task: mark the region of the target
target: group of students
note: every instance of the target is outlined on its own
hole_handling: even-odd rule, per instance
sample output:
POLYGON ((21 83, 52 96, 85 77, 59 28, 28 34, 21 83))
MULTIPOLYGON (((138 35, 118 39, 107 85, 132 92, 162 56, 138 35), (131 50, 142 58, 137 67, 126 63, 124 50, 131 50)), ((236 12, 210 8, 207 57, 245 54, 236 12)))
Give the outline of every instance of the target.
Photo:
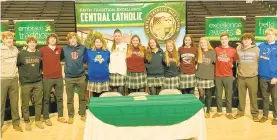
POLYGON ((269 104, 269 96, 271 95, 273 106, 273 125, 277 125, 277 86, 275 86, 277 81, 277 52, 276 29, 270 28, 265 31, 267 41, 261 44, 257 48, 253 35, 249 33, 243 35, 236 49, 229 45, 229 36, 227 32, 220 35, 220 39, 221 45, 214 49, 210 44, 209 40, 205 37, 200 38, 199 47, 195 46, 191 35, 185 35, 182 46, 177 49, 173 40, 168 40, 164 51, 160 46, 156 39, 150 38, 147 47, 142 46, 139 35, 133 35, 128 45, 123 42, 121 30, 117 29, 114 32, 114 39, 111 46, 107 46, 107 43, 102 34, 98 32, 94 33, 92 40, 92 46, 87 46, 89 49, 81 45, 77 34, 73 32, 67 34, 68 45, 61 47, 57 45, 58 37, 56 34, 51 34, 47 37, 46 41, 48 45, 36 50, 37 42, 36 37, 28 37, 26 41, 28 47, 19 52, 13 44, 14 35, 11 31, 2 33, 3 44, 1 47, 1 127, 3 126, 6 100, 7 93, 9 94, 11 106, 13 127, 18 131, 23 131, 19 124, 20 121, 18 109, 19 92, 18 81, 18 72, 21 89, 22 111, 26 130, 31 131, 31 126, 29 116, 29 103, 31 93, 34 99, 35 111, 35 123, 37 127, 43 129, 44 127, 40 120, 42 107, 43 105, 43 118, 47 126, 53 126, 49 116, 49 103, 51 91, 54 87, 57 100, 58 120, 59 122, 72 124, 74 120, 74 89, 77 88, 79 97, 79 113, 81 116, 81 120, 86 121, 86 103, 85 96, 87 90, 95 97, 99 97, 103 92, 110 91, 120 92, 123 96, 127 87, 129 93, 139 91, 143 93, 148 86, 150 94, 155 95, 159 93, 162 89, 177 89, 181 90, 183 94, 193 94, 196 86, 199 92, 199 98, 207 107, 205 117, 209 119, 210 113, 212 88, 216 87, 217 113, 212 116, 214 118, 222 116, 222 99, 223 87, 225 90, 226 98, 227 118, 232 119, 244 116, 245 100, 246 94, 248 89, 251 105, 251 113, 255 122, 264 122, 268 120, 269 104), (234 63, 238 65, 236 78, 238 82, 239 98, 239 103, 238 112, 234 117, 232 114, 232 106, 233 82, 234 78, 232 70, 234 63), (61 62, 63 59, 65 63, 64 67, 66 92, 67 96, 68 120, 63 117, 63 79, 61 62), (257 99, 258 79, 263 97, 263 117, 259 120, 258 115, 257 99), (86 67, 88 73, 85 74, 86 67))

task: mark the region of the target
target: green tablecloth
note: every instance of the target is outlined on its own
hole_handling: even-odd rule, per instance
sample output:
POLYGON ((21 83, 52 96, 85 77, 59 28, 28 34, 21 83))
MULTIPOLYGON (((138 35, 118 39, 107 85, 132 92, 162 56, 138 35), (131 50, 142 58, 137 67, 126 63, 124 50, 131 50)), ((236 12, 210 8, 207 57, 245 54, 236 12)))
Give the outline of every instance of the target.
POLYGON ((145 96, 147 100, 136 100, 132 97, 127 96, 117 97, 109 97, 91 98, 89 104, 89 109, 95 117, 104 122, 111 125, 118 126, 162 126, 171 125, 179 123, 188 119, 198 112, 199 110, 203 108, 203 104, 193 95, 187 95, 161 95, 145 96))

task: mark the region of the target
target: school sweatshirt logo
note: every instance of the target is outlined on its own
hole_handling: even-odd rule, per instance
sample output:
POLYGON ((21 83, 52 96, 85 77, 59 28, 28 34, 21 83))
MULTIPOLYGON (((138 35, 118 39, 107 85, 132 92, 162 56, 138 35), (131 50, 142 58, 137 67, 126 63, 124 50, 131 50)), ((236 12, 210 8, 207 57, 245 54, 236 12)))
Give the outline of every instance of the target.
POLYGON ((195 55, 190 53, 185 53, 181 55, 181 59, 182 58, 184 64, 191 64, 192 59, 196 56, 195 55))
POLYGON ((94 58, 94 62, 99 62, 101 64, 103 61, 104 63, 104 60, 102 56, 103 55, 96 55, 95 60, 94 58))
POLYGON ((78 59, 78 53, 79 52, 75 51, 71 53, 72 59, 74 60, 78 59))
POLYGON ((165 6, 160 6, 150 11, 146 18, 144 25, 144 26, 146 33, 149 37, 153 37, 159 41, 160 42, 164 42, 167 40, 171 39, 175 39, 178 34, 179 34, 181 22, 179 17, 179 13, 178 13, 172 8, 165 6))

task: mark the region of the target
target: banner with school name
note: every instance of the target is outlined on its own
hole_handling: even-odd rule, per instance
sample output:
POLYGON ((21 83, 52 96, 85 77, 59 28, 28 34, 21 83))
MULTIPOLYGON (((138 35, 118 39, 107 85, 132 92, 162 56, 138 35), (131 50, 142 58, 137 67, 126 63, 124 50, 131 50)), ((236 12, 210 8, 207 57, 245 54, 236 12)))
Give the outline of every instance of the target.
POLYGON ((26 40, 29 36, 33 36, 36 37, 38 46, 39 45, 46 45, 46 39, 48 35, 55 32, 54 20, 15 20, 15 33, 16 45, 21 46, 25 45, 26 44, 26 40))
POLYGON ((255 39, 258 41, 265 41, 266 39, 265 33, 266 29, 270 28, 274 28, 277 29, 277 16, 256 16, 255 19, 255 39))
POLYGON ((205 36, 209 38, 209 40, 215 41, 219 41, 220 39, 220 35, 225 32, 227 32, 230 36, 230 41, 236 41, 240 40, 240 37, 244 34, 245 30, 245 21, 246 17, 244 16, 226 16, 222 17, 206 17, 205 22, 205 36))
POLYGON ((84 39, 90 30, 102 32, 108 41, 112 41, 113 32, 117 27, 121 30, 125 39, 125 42, 129 43, 130 36, 136 34, 140 36, 143 45, 147 45, 148 41, 148 38, 156 38, 160 43, 164 43, 167 40, 171 39, 182 43, 182 40, 185 34, 186 12, 186 1, 175 2, 127 2, 97 3, 81 3, 76 2, 76 24, 78 32, 82 37, 80 37, 84 39))

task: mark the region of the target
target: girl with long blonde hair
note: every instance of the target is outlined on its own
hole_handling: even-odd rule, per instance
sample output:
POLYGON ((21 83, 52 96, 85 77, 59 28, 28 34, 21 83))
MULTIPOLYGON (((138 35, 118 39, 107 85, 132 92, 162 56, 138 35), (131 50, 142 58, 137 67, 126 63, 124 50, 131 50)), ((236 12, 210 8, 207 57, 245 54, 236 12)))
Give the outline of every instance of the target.
POLYGON ((156 39, 152 38, 150 39, 149 40, 148 45, 146 53, 146 61, 147 79, 147 85, 149 89, 151 95, 155 95, 159 93, 163 84, 164 70, 164 65, 163 61, 164 53, 162 49, 160 47, 156 39))
POLYGON ((103 92, 108 91, 109 91, 109 68, 108 68, 110 60, 110 53, 107 48, 107 44, 102 34, 98 32, 94 34, 93 44, 90 49, 87 50, 85 56, 85 61, 87 61, 88 65, 88 81, 87 90, 88 90, 92 93, 94 97, 99 97, 103 92))
POLYGON ((199 99, 202 103, 206 105, 207 108, 205 116, 207 118, 211 117, 210 116, 210 110, 212 99, 211 95, 212 91, 212 88, 215 86, 214 81, 214 74, 216 58, 216 55, 214 50, 210 44, 209 40, 205 37, 201 37, 199 41, 198 54, 198 65, 196 73, 196 77, 197 85, 199 93, 199 99))
POLYGON ((127 67, 126 86, 128 89, 129 93, 138 91, 140 92, 144 92, 147 84, 147 78, 145 66, 145 50, 144 46, 141 45, 141 43, 140 39, 138 35, 133 35, 131 38, 127 51, 126 61, 127 67))
POLYGON ((165 66, 164 69, 164 80, 163 89, 179 89, 179 78, 180 70, 179 72, 180 61, 179 54, 177 50, 176 51, 176 46, 173 40, 168 40, 166 43, 166 49, 164 57, 165 66))

